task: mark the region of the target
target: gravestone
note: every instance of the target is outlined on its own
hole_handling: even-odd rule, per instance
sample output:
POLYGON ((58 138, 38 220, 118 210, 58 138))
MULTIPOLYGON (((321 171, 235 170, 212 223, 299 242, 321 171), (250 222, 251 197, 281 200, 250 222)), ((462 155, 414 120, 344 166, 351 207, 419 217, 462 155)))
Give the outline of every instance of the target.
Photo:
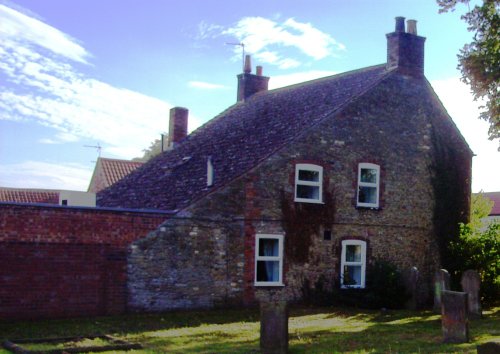
POLYGON ((414 266, 405 272, 404 279, 405 287, 410 297, 405 305, 405 308, 414 310, 418 308, 418 289, 419 273, 418 268, 414 266))
POLYGON ((441 312, 441 298, 443 290, 449 290, 450 286, 450 276, 446 269, 440 269, 435 273, 434 280, 434 306, 433 308, 434 312, 439 313, 441 312))
POLYGON ((462 290, 468 294, 468 306, 469 314, 471 318, 479 318, 482 316, 482 312, 480 298, 480 276, 478 272, 474 270, 468 270, 463 273, 461 281, 462 290))
POLYGON ((262 301, 260 304, 260 320, 261 324, 260 329, 260 348, 262 353, 267 354, 279 354, 288 352, 288 309, 286 301, 262 301))
POLYGON ((442 321, 443 341, 446 343, 459 343, 468 342, 469 338, 468 316, 467 293, 444 290, 442 293, 441 301, 442 309, 441 316, 442 314, 442 321))

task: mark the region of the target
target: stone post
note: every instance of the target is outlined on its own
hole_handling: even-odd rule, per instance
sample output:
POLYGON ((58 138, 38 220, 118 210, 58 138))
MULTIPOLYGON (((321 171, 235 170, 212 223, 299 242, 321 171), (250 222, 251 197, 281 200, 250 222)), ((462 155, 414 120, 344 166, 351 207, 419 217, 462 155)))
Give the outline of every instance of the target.
POLYGON ((410 296, 409 300, 406 302, 405 307, 413 310, 417 309, 418 305, 418 291, 419 271, 415 266, 405 272, 404 277, 405 287, 407 291, 410 296))
POLYGON ((434 312, 439 313, 441 312, 441 295, 443 290, 449 290, 450 286, 450 277, 448 272, 444 269, 440 269, 435 273, 434 282, 434 306, 433 308, 434 312))
POLYGON ((263 354, 283 354, 288 352, 288 309, 286 301, 260 301, 260 319, 261 323, 260 328, 260 349, 263 354))
POLYGON ((442 321, 443 341, 446 343, 459 343, 468 342, 469 336, 467 298, 468 297, 467 293, 444 290, 442 293, 441 303, 442 307, 442 321))
POLYGON ((478 272, 474 270, 468 270, 463 273, 461 281, 462 290, 468 294, 468 303, 469 315, 473 318, 479 318, 482 316, 482 312, 480 298, 480 276, 478 272))

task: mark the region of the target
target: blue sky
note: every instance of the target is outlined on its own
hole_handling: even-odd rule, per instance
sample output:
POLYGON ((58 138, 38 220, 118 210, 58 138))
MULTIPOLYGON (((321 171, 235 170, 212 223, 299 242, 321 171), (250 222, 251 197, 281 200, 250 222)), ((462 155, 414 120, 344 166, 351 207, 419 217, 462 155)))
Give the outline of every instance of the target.
POLYGON ((473 101, 468 88, 460 82, 456 54, 471 37, 458 12, 438 15, 438 8, 433 0, 404 0, 254 1, 84 0, 0 0, 0 186, 15 187, 87 190, 98 150, 84 146, 102 145, 101 156, 127 159, 140 156, 150 143, 168 129, 168 110, 174 106, 184 106, 190 110, 189 130, 193 130, 234 103, 236 99, 236 75, 241 72, 241 47, 225 44, 244 42, 247 53, 252 55, 253 66, 262 65, 272 88, 386 62, 386 33, 393 32, 395 15, 418 20, 418 34, 427 37, 425 68, 426 76, 475 153, 473 168, 473 191, 500 191, 500 154, 497 150, 498 143, 487 140, 487 123, 477 119, 478 103, 473 101))

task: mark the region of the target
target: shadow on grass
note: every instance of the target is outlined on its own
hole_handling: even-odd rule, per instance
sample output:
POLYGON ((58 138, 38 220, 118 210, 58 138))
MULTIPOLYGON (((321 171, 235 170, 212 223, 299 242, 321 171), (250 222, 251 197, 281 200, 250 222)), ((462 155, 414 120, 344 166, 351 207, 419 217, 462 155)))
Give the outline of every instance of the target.
POLYGON ((0 340, 11 338, 19 339, 28 338, 60 337, 102 334, 136 334, 149 331, 166 330, 174 328, 191 327, 196 327, 201 325, 224 324, 239 322, 254 322, 259 321, 259 313, 257 309, 225 309, 217 310, 186 311, 175 311, 162 313, 130 314, 120 316, 45 320, 21 321, 0 321, 0 340))
MULTIPOLYGON (((441 324, 439 316, 430 312, 402 311, 363 311, 352 309, 299 307, 290 309, 290 320, 289 339, 291 353, 333 353, 337 352, 396 353, 420 352, 424 353, 443 352, 475 352, 477 343, 499 336, 500 308, 490 311, 484 319, 471 321, 471 330, 472 342, 463 344, 442 344, 441 324)), ((178 312, 151 314, 139 314, 115 317, 11 323, 0 322, 0 338, 21 338, 50 337, 72 335, 86 335, 96 333, 115 333, 133 342, 141 343, 146 349, 134 353, 259 353, 259 315, 256 309, 250 310, 222 310, 178 312)))

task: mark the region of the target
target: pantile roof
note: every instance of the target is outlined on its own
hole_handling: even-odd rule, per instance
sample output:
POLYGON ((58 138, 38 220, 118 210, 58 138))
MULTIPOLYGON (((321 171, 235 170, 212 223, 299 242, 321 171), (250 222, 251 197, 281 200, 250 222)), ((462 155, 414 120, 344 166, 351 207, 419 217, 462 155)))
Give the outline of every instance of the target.
POLYGON ((114 207, 179 210, 205 195, 215 188, 222 186, 249 170, 286 144, 299 136, 309 128, 336 112, 385 78, 391 71, 383 64, 286 87, 257 93, 243 102, 238 102, 192 133, 183 140, 172 150, 164 152, 124 178, 111 187, 98 193, 98 205, 114 207), (207 189, 207 158, 212 161, 215 174, 214 185, 207 189))
POLYGON ((133 171, 144 164, 143 162, 116 159, 104 158, 99 157, 89 187, 88 191, 96 193, 114 184, 133 171))
POLYGON ((0 202, 30 203, 35 203, 58 204, 59 202, 59 190, 34 189, 16 188, 12 188, 0 187, 0 202))

